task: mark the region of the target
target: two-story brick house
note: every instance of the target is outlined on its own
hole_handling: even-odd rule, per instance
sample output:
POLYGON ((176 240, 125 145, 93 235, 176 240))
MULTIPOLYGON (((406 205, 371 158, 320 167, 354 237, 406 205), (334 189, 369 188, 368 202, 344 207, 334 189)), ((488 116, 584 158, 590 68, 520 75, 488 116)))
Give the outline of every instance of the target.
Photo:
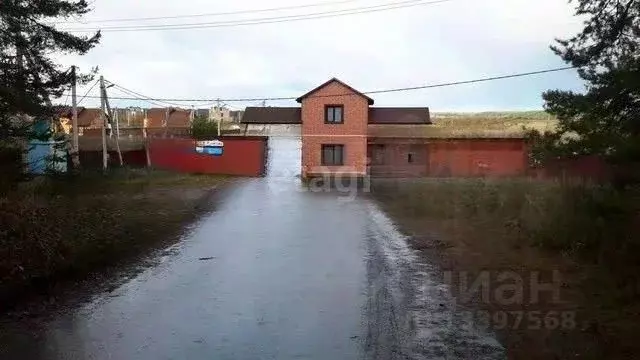
POLYGON ((301 105, 302 139, 302 176, 305 177, 336 172, 360 176, 367 175, 367 139, 369 108, 374 103, 372 99, 336 79, 332 79, 297 99, 301 105))
POLYGON ((484 136, 472 136, 468 134, 453 132, 443 136, 432 123, 428 107, 374 107, 374 99, 334 78, 298 98, 299 107, 247 107, 241 123, 247 126, 281 126, 291 133, 291 127, 299 127, 301 140, 301 173, 304 178, 337 174, 357 177, 368 175, 379 177, 468 176, 509 176, 522 175, 526 170, 526 145, 522 135, 512 136, 498 136, 491 134, 484 136))

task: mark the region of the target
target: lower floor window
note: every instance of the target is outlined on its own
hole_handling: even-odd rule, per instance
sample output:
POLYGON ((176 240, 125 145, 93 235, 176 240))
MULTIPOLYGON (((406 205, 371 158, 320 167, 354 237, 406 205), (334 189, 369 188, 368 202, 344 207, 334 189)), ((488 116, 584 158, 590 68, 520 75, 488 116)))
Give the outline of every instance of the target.
POLYGON ((340 166, 344 165, 344 145, 322 145, 322 157, 321 162, 323 166, 340 166))

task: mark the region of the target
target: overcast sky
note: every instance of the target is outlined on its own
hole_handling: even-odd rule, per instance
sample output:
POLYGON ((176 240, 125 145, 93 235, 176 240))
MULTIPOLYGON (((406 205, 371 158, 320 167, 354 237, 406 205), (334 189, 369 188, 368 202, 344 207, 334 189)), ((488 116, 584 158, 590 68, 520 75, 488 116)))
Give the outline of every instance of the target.
MULTIPOLYGON (((548 48, 554 38, 571 36, 581 28, 581 21, 573 16, 573 6, 564 0, 454 0, 447 2, 362 14, 320 19, 259 25, 166 31, 104 32, 101 43, 85 56, 61 56, 61 61, 66 65, 77 64, 83 71, 98 65, 106 79, 125 87, 153 97, 174 98, 219 98, 299 96, 332 77, 337 77, 359 90, 364 91, 468 80, 489 76, 540 70, 566 65, 548 48)), ((87 28, 126 25, 213 22, 305 14, 372 6, 403 0, 355 0, 315 7, 284 11, 139 22, 89 23, 94 20, 183 15, 260 9, 332 2, 325 0, 272 0, 268 2, 253 0, 156 0, 152 1, 98 0, 93 2, 94 11, 77 23, 71 22, 64 27, 87 28)), ((573 70, 523 78, 398 93, 373 95, 377 106, 428 106, 434 111, 473 111, 541 109, 541 91, 558 88, 579 90, 583 87, 573 70)), ((138 102, 114 100, 112 106, 151 105, 138 102)), ((293 101, 270 101, 267 106, 296 105, 293 101)), ((96 100, 86 99, 83 106, 99 105, 96 100)), ((231 103, 237 107, 251 106, 257 103, 231 103)), ((124 96, 111 88, 110 96, 124 96)))

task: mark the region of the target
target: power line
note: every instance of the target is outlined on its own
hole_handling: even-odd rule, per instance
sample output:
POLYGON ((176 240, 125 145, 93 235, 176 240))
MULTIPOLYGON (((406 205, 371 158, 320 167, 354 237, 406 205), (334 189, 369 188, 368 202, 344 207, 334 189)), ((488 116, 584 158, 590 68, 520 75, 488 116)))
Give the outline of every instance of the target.
MULTIPOLYGON (((493 81, 514 78, 537 75, 574 69, 576 67, 568 66, 557 68, 505 75, 486 77, 470 80, 416 86, 368 91, 362 94, 375 94, 401 92, 444 87, 493 81)), ((288 97, 273 97, 251 98, 215 99, 187 99, 165 98, 156 98, 145 96, 146 99, 155 101, 172 102, 215 102, 219 101, 224 102, 247 102, 297 100, 298 96, 288 97)), ((311 96, 308 98, 318 98, 342 96, 355 96, 360 95, 355 93, 345 93, 343 94, 319 95, 311 96)), ((138 97, 133 98, 128 97, 110 97, 111 99, 124 100, 143 100, 138 97)))
POLYGON ((394 89, 380 90, 365 92, 365 94, 370 94, 387 93, 425 89, 452 86, 491 81, 513 78, 536 75, 547 73, 563 71, 576 68, 573 66, 564 67, 544 70, 515 74, 507 75, 476 79, 472 80, 462 81, 447 83, 443 83, 431 85, 427 85, 411 87, 407 87, 394 89))
POLYGON ((64 103, 63 107, 64 106, 65 106, 65 108, 68 103, 69 99, 71 95, 70 93, 67 93, 64 103))
MULTIPOLYGON (((110 81, 106 80, 106 82, 115 87, 119 91, 129 95, 138 97, 140 101, 141 100, 149 101, 154 101, 158 102, 156 104, 161 102, 167 105, 176 106, 185 106, 185 104, 178 104, 166 101, 162 101, 158 100, 152 98, 137 92, 123 87, 110 81)), ((160 104, 164 107, 165 105, 160 104)))
POLYGON ((224 103, 222 105, 229 108, 233 110, 242 110, 241 108, 230 104, 224 103))
MULTIPOLYGON (((168 105, 174 106, 173 104, 154 99, 141 95, 135 95, 138 93, 131 92, 112 83, 109 83, 114 85, 115 89, 120 92, 133 97, 134 98, 129 98, 117 97, 109 96, 110 99, 117 100, 135 100, 144 101, 150 104, 164 108, 168 105)), ((178 106, 184 106, 183 104, 178 106)))
POLYGON ((373 6, 314 13, 264 18, 241 20, 184 24, 147 25, 137 26, 118 26, 98 28, 74 28, 60 29, 61 31, 74 32, 94 32, 98 30, 108 32, 147 31, 162 30, 181 30, 241 26, 289 22, 328 18, 370 13, 420 6, 431 5, 453 1, 455 0, 438 0, 426 2, 421 2, 424 0, 408 0, 404 1, 373 6))
MULTIPOLYGON (((208 107, 217 104, 217 101, 212 103, 208 102, 205 104, 181 104, 175 103, 168 101, 164 101, 152 98, 138 92, 123 87, 110 81, 106 80, 105 81, 114 87, 121 92, 135 97, 140 100, 146 101, 154 104, 155 105, 165 106, 167 105, 181 107, 187 106, 202 107, 208 107)), ((188 102, 200 102, 195 100, 191 100, 188 102)), ((118 99, 113 97, 109 97, 113 99, 118 99)))
POLYGON ((96 81, 87 91, 84 95, 76 104, 76 106, 79 106, 85 98, 98 98, 100 97, 88 96, 88 95, 95 87, 98 83, 100 81, 96 81))
MULTIPOLYGON (((79 21, 84 24, 100 23, 119 22, 136 22, 162 20, 188 18, 225 16, 232 15, 273 12, 285 10, 292 10, 305 8, 320 7, 325 6, 338 5, 360 1, 363 0, 341 0, 343 1, 322 2, 302 5, 286 6, 282 7, 247 10, 240 10, 225 12, 179 15, 151 17, 127 18, 105 19, 100 19, 85 21, 79 21)), ((56 21, 49 24, 66 24, 66 21, 56 21)))
POLYGON ((454 0, 439 0, 428 2, 421 2, 425 0, 406 0, 404 1, 388 3, 372 6, 347 9, 313 13, 273 17, 242 20, 236 20, 213 22, 174 24, 117 26, 88 29, 78 28, 70 28, 64 30, 71 32, 93 32, 98 30, 118 32, 127 31, 164 30, 178 30, 207 28, 228 27, 263 24, 308 20, 334 17, 375 12, 384 11, 409 7, 433 4, 452 1, 454 0))

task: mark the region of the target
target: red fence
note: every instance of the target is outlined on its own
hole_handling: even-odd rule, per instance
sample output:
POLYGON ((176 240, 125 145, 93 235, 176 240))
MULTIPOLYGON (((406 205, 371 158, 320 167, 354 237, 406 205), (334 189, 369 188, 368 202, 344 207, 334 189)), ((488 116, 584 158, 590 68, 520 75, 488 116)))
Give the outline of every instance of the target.
POLYGON ((225 143, 223 155, 219 156, 195 153, 196 141, 189 139, 149 139, 149 148, 152 167, 190 173, 215 174, 246 176, 264 176, 266 167, 267 145, 268 138, 256 136, 248 137, 222 137, 218 139, 225 143))
POLYGON ((527 152, 525 141, 521 139, 460 139, 452 140, 444 139, 442 140, 432 141, 428 144, 429 162, 428 166, 429 176, 440 177, 502 177, 525 176, 527 169, 527 152))
POLYGON ((589 180, 599 182, 606 182, 612 179, 617 169, 620 174, 620 170, 606 163, 602 158, 595 156, 583 156, 581 157, 553 160, 546 162, 542 167, 530 169, 530 176, 535 178, 544 179, 578 179, 589 180))

